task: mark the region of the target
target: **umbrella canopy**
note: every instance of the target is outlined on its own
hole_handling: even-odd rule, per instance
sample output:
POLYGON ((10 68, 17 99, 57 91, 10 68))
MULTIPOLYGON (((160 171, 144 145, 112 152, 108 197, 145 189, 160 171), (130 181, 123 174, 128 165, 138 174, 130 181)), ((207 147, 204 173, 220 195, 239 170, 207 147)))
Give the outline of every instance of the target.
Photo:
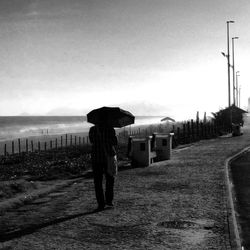
POLYGON ((161 119, 161 121, 168 121, 175 122, 175 120, 169 117, 164 117, 166 118, 161 119))
POLYGON ((100 107, 102 108, 95 109, 88 113, 87 116, 87 122, 95 124, 104 125, 108 125, 114 127, 120 128, 134 123, 135 117, 129 112, 118 107, 100 107))

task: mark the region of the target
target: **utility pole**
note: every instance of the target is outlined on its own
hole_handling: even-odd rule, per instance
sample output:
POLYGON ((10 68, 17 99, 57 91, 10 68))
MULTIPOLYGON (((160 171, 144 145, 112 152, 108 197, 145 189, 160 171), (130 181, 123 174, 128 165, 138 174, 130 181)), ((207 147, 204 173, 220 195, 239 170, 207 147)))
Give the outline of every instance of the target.
POLYGON ((232 61, 233 77, 233 103, 235 106, 236 102, 236 93, 235 89, 236 91, 235 82, 235 68, 234 53, 234 41, 235 39, 239 39, 239 37, 232 37, 232 61))
POLYGON ((237 74, 240 72, 238 71, 236 71, 236 106, 240 107, 239 106, 239 90, 238 77, 241 75, 237 74))
POLYGON ((240 101, 241 89, 241 85, 239 88, 239 109, 240 107, 240 101))
POLYGON ((231 88, 230 81, 230 50, 229 45, 230 47, 229 42, 229 25, 230 23, 234 23, 234 21, 227 21, 227 56, 228 72, 228 105, 230 108, 231 104, 231 95, 230 86, 231 88))

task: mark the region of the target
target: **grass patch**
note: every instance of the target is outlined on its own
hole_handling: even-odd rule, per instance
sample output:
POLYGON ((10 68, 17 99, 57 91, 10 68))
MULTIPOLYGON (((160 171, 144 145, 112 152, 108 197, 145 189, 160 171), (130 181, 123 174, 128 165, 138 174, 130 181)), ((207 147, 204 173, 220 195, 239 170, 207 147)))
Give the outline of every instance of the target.
MULTIPOLYGON (((82 174, 91 168, 91 145, 83 145, 81 146, 74 146, 65 148, 55 149, 49 149, 51 150, 30 153, 12 154, 14 155, 4 156, 0 157, 0 181, 12 180, 16 180, 24 177, 28 180, 41 180, 66 179, 81 175, 82 174)), ((127 144, 120 144, 117 149, 118 160, 122 161, 122 160, 126 159, 127 144)))
POLYGON ((36 183, 32 181, 20 180, 14 180, 10 181, 6 181, 0 182, 0 201, 11 198, 21 193, 24 193, 37 188, 37 184, 36 183))
POLYGON ((67 148, 55 150, 51 150, 39 152, 29 153, 16 154, 5 157, 0 157, 0 181, 12 180, 16 180, 24 177, 29 180, 47 180, 64 178, 68 178, 77 175, 79 175, 88 169, 89 169, 91 164, 90 159, 90 147, 71 147, 67 148))

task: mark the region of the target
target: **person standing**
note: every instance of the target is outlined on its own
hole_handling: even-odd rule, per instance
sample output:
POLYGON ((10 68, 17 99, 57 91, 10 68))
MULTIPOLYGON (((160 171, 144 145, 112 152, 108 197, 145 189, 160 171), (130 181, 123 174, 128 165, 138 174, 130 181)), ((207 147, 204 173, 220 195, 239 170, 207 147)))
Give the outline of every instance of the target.
POLYGON ((98 206, 96 211, 104 210, 106 204, 109 207, 113 207, 113 200, 114 194, 113 190, 114 186, 114 176, 111 176, 107 171, 108 162, 107 157, 116 155, 116 151, 115 147, 117 146, 117 139, 114 128, 106 125, 95 125, 90 128, 89 135, 89 139, 92 146, 91 156, 93 173, 94 180, 95 194, 98 206), (106 182, 105 195, 103 189, 103 177, 105 175, 106 182))

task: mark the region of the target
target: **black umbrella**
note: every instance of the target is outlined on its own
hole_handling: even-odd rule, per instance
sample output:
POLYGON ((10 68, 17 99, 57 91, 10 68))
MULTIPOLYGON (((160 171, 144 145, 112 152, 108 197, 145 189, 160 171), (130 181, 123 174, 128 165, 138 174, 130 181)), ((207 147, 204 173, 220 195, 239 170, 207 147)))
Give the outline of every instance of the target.
POLYGON ((87 116, 87 122, 95 124, 107 125, 120 128, 134 123, 134 121, 135 117, 129 112, 118 107, 103 107, 101 108, 95 109, 88 113, 87 116))

